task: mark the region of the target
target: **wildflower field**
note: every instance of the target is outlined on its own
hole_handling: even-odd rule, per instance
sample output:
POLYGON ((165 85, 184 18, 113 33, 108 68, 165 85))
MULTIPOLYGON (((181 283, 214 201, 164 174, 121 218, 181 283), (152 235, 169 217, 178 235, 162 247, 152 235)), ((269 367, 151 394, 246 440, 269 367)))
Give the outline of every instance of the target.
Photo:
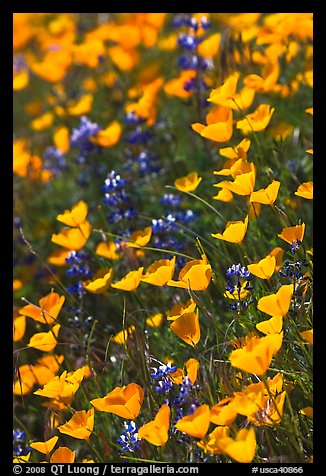
POLYGON ((13 462, 92 463, 108 462, 139 463, 313 463, 313 389, 312 366, 313 338, 312 218, 313 180, 313 17, 308 13, 15 13, 13 45, 14 134, 13 141, 13 274, 13 462))

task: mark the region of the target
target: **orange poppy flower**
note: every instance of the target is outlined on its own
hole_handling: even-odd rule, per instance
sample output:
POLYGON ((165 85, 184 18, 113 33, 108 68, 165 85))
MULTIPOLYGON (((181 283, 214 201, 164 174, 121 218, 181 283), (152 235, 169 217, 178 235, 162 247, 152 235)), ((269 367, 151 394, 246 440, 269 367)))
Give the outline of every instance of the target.
POLYGON ((65 296, 60 296, 57 292, 52 292, 47 295, 39 300, 39 307, 33 304, 29 304, 23 307, 19 310, 19 314, 24 316, 29 317, 34 320, 41 323, 53 323, 57 318, 63 305, 65 300, 65 296))
POLYGON ((117 387, 104 397, 91 400, 90 403, 94 406, 96 410, 115 414, 121 417, 134 420, 138 416, 144 397, 144 391, 137 383, 131 383, 126 386, 121 387, 117 387))
POLYGON ((75 455, 76 451, 75 450, 73 451, 71 450, 67 447, 59 447, 52 455, 50 459, 50 463, 56 464, 59 463, 74 463, 75 459, 75 455))
POLYGON ((306 226, 303 222, 302 225, 289 226, 285 228, 284 227, 282 231, 283 232, 278 235, 277 236, 291 245, 292 243, 297 241, 298 239, 301 243, 302 242, 306 226))
POLYGON ((185 84, 189 81, 196 77, 196 70, 183 70, 177 78, 172 79, 165 83, 164 87, 164 91, 166 94, 176 96, 180 98, 186 98, 191 96, 192 92, 184 89, 185 84))
POLYGON ((311 329, 306 331, 300 332, 300 336, 310 344, 312 345, 313 343, 313 329, 311 329))
POLYGON ((181 418, 177 421, 176 426, 178 430, 196 438, 204 438, 209 428, 211 415, 210 410, 208 405, 204 404, 197 408, 194 413, 181 418))
POLYGON ((275 247, 269 254, 272 258, 274 256, 276 261, 275 266, 275 272, 279 271, 279 270, 282 266, 283 258, 284 254, 284 250, 283 249, 279 247, 275 247))
POLYGON ((70 257, 69 256, 69 250, 59 249, 54 251, 49 255, 48 260, 49 263, 54 265, 57 266, 65 266, 67 265, 66 258, 70 257))
POLYGON ((174 320, 170 326, 171 331, 174 333, 185 342, 193 347, 199 343, 200 337, 200 333, 199 318, 197 313, 191 312, 193 313, 185 313, 181 315, 178 319, 174 320))
POLYGON ((140 427, 138 431, 138 438, 147 440, 150 443, 156 446, 163 446, 168 440, 168 433, 170 422, 170 406, 165 404, 160 407, 154 419, 140 427))
POLYGON ((90 436, 93 430, 94 424, 94 408, 92 408, 86 412, 85 410, 80 411, 76 411, 73 415, 71 419, 64 424, 56 428, 61 432, 68 435, 74 438, 87 440, 90 436))

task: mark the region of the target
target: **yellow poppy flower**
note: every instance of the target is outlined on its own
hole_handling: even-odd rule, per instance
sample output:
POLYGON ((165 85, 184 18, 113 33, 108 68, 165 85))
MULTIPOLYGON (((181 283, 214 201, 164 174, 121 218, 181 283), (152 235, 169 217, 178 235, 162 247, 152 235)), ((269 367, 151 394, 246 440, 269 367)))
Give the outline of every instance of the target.
POLYGON ((30 126, 33 130, 38 131, 42 131, 47 129, 52 125, 54 118, 54 117, 53 113, 49 112, 43 114, 35 119, 31 121, 30 126))
POLYGON ((99 145, 102 147, 111 147, 117 144, 121 136, 122 128, 118 121, 114 121, 105 128, 105 129, 98 132, 95 136, 90 138, 90 141, 95 144, 99 145))
POLYGON ((267 104, 260 104, 254 112, 247 115, 244 119, 237 121, 236 128, 242 130, 243 134, 247 134, 252 131, 256 132, 265 130, 269 124, 272 116, 275 110, 276 109, 267 104))
POLYGON ((226 189, 223 189, 219 191, 217 195, 212 197, 213 199, 218 200, 225 202, 229 202, 233 200, 233 196, 232 192, 226 189))
POLYGON ((201 42, 199 44, 197 50, 199 55, 205 58, 211 58, 215 57, 218 53, 220 46, 221 37, 221 33, 219 32, 211 35, 206 38, 201 42))
POLYGON ((15 342, 19 341, 24 337, 26 326, 26 319, 24 315, 19 316, 19 315, 14 318, 13 323, 13 342, 15 342))
POLYGON ((143 246, 146 246, 150 240, 152 235, 152 229, 151 227, 147 227, 143 230, 137 230, 131 233, 130 237, 131 241, 126 242, 126 246, 132 247, 135 248, 139 248, 143 246))
MULTIPOLYGON (((199 369, 199 361, 193 358, 190 358, 185 364, 187 378, 188 376, 191 381, 193 385, 194 384, 197 378, 198 369, 199 369)), ((174 383, 180 385, 182 382, 185 375, 185 374, 182 368, 177 368, 176 372, 170 373, 169 372, 169 377, 171 378, 174 383)))
POLYGON ((199 177, 197 172, 192 172, 187 175, 188 176, 181 177, 175 180, 174 184, 176 188, 182 191, 191 192, 195 191, 202 179, 203 178, 199 177))
POLYGON ((180 281, 169 280, 167 283, 168 286, 172 286, 187 289, 189 288, 194 291, 205 290, 209 286, 212 272, 211 267, 208 263, 206 258, 203 254, 202 260, 191 260, 181 269, 178 277, 180 281))
POLYGON ((70 257, 69 256, 69 252, 68 250, 60 249, 56 249, 58 250, 54 250, 48 257, 48 262, 56 266, 65 266, 67 265, 66 258, 70 257))
POLYGON ((231 365, 241 370, 259 375, 263 375, 267 370, 270 365, 273 356, 278 352, 282 345, 283 336, 283 332, 279 334, 270 334, 262 338, 254 337, 242 348, 232 351, 229 358, 231 365))
POLYGON ((67 108, 67 114, 73 116, 79 116, 88 114, 91 111, 93 103, 94 98, 92 94, 88 93, 83 96, 79 99, 69 104, 67 108))
POLYGON ((111 284, 111 287, 114 288, 127 291, 134 291, 139 285, 142 277, 143 267, 141 267, 137 270, 131 271, 124 277, 119 281, 113 284, 111 284))
POLYGON ((73 415, 71 419, 64 424, 56 428, 61 432, 68 435, 74 438, 87 440, 90 436, 93 430, 94 424, 94 408, 92 408, 86 412, 85 410, 80 411, 76 411, 73 415))
POLYGON ((256 328, 261 332, 266 335, 269 334, 279 333, 282 331, 283 323, 283 317, 281 316, 275 316, 270 319, 265 321, 259 322, 261 323, 256 324, 256 328))
POLYGON ((197 442, 197 446, 204 450, 205 453, 210 454, 221 454, 224 452, 219 445, 219 440, 228 436, 229 434, 229 428, 226 426, 219 426, 214 429, 204 440, 197 442))
POLYGON ((64 229, 58 234, 53 234, 51 238, 52 242, 72 251, 76 251, 80 250, 84 246, 88 239, 90 235, 92 228, 91 224, 87 220, 78 227, 64 229))
POLYGON ((300 184, 295 194, 296 195, 303 198, 308 199, 313 199, 313 182, 311 181, 309 182, 307 182, 300 184))
POLYGON ((181 418, 177 422, 175 426, 178 430, 187 434, 190 436, 201 439, 204 438, 209 428, 211 415, 210 410, 208 405, 204 404, 197 408, 194 413, 181 418))
POLYGON ((175 320, 179 318, 182 314, 194 312, 196 305, 196 303, 191 299, 184 304, 178 304, 174 306, 173 306, 171 310, 167 312, 167 320, 175 320))
POLYGON ((57 338, 61 325, 57 324, 50 331, 46 332, 37 333, 33 335, 30 339, 29 343, 27 345, 28 347, 32 347, 41 351, 47 352, 51 352, 55 348, 57 344, 57 338))
POLYGON ((61 222, 68 226, 73 227, 78 227, 85 222, 88 212, 88 205, 84 201, 80 201, 80 202, 73 206, 71 210, 66 210, 61 214, 57 215, 56 219, 61 222))
POLYGON ((240 143, 233 147, 228 147, 219 149, 219 154, 229 159, 233 159, 236 160, 240 158, 243 158, 243 154, 247 152, 248 152, 251 142, 248 138, 244 138, 240 143))
POLYGON ((42 453, 47 455, 50 454, 56 444, 58 440, 58 436, 55 436, 44 442, 36 442, 30 443, 30 447, 42 453))
POLYGON ((225 189, 229 190, 233 193, 244 196, 252 194, 254 188, 255 182, 255 172, 251 171, 252 172, 237 175, 234 181, 223 181, 219 183, 214 185, 214 186, 225 189))
POLYGON ((118 332, 115 336, 111 337, 111 340, 116 343, 123 345, 126 343, 127 339, 135 330, 135 326, 132 325, 125 329, 122 329, 124 330, 118 332))
POLYGON ((98 271, 92 278, 90 281, 83 283, 83 287, 88 291, 97 294, 101 294, 106 292, 110 286, 113 278, 113 268, 103 268, 98 271))
POLYGON ((100 256, 101 256, 110 260, 115 260, 119 259, 119 255, 117 253, 117 248, 116 244, 112 241, 113 242, 100 242, 97 247, 95 252, 100 256))
POLYGON ((228 436, 218 440, 218 444, 222 451, 236 461, 242 463, 248 463, 252 462, 256 452, 256 437, 255 433, 254 428, 247 429, 243 428, 237 434, 235 440, 228 436))
POLYGON ((144 282, 151 284, 155 286, 162 286, 166 285, 168 281, 172 279, 174 272, 175 262, 176 258, 174 257, 170 260, 162 259, 156 261, 149 266, 146 272, 141 279, 144 282))
POLYGON ((262 279, 269 279, 273 274, 275 270, 276 260, 274 256, 267 255, 267 256, 255 264, 251 264, 247 266, 247 267, 251 274, 252 274, 262 279))
POLYGON ((53 140, 56 147, 61 153, 67 153, 70 149, 70 133, 68 128, 64 126, 60 126, 60 127, 56 129, 53 135, 53 140))
POLYGON ((193 123, 191 126, 194 131, 198 133, 203 137, 218 142, 226 142, 230 140, 232 136, 233 132, 233 118, 232 109, 222 106, 215 106, 211 112, 206 116, 207 125, 206 126, 200 123, 193 123))
POLYGON ((238 244, 242 243, 246 233, 248 225, 248 216, 246 216, 244 222, 240 221, 231 221, 227 222, 225 231, 221 235, 220 233, 212 234, 213 237, 219 239, 233 243, 237 243, 238 244))
POLYGON ((29 83, 29 74, 27 68, 20 69, 22 70, 16 72, 14 69, 13 80, 13 90, 15 91, 19 91, 27 87, 29 83))
POLYGON ((156 446, 163 446, 168 440, 168 433, 170 422, 170 407, 165 404, 160 407, 154 419, 140 427, 138 431, 138 438, 143 439, 156 446))
POLYGON ((294 284, 281 286, 277 293, 266 296, 259 299, 257 307, 258 309, 267 314, 273 316, 280 316, 284 317, 287 313, 289 309, 290 304, 294 290, 294 284))
MULTIPOLYGON (((237 176, 245 174, 253 173, 255 178, 256 173, 254 164, 247 161, 246 157, 243 158, 240 158, 236 160, 231 160, 225 164, 224 163, 224 168, 218 171, 213 171, 214 175, 231 176, 235 180, 237 176)), ((213 186, 218 186, 217 184, 213 186)), ((250 176, 247 177, 250 178, 250 176)), ((255 180, 252 181, 255 182, 255 180)))
POLYGON ((37 395, 52 399, 56 402, 63 404, 63 407, 66 408, 66 405, 70 405, 72 401, 74 395, 79 388, 84 376, 84 369, 77 369, 75 372, 70 372, 64 371, 60 376, 56 376, 50 380, 44 385, 42 389, 35 391, 34 394, 37 395))
POLYGON ((257 191, 253 191, 250 196, 250 202, 252 202, 270 205, 274 204, 275 201, 277 197, 280 185, 280 181, 274 181, 264 189, 261 189, 257 191))
POLYGON ((280 71, 278 64, 278 62, 269 62, 264 65, 261 76, 256 74, 251 74, 245 77, 243 82, 245 86, 252 88, 257 91, 267 93, 265 92, 273 91, 274 87, 276 84, 279 77, 280 71))
POLYGON ((137 383, 131 383, 126 386, 121 387, 117 387, 106 395, 105 397, 91 400, 90 403, 94 406, 96 410, 115 414, 121 417, 134 420, 138 416, 144 397, 144 391, 137 383))
POLYGON ((158 328, 156 327, 160 327, 163 322, 163 314, 159 313, 156 313, 146 318, 146 324, 151 327, 158 328))
POLYGON ((223 399, 218 403, 211 408, 211 422, 217 425, 224 425, 228 426, 232 424, 235 419, 237 415, 237 410, 233 403, 232 398, 228 397, 223 399))

